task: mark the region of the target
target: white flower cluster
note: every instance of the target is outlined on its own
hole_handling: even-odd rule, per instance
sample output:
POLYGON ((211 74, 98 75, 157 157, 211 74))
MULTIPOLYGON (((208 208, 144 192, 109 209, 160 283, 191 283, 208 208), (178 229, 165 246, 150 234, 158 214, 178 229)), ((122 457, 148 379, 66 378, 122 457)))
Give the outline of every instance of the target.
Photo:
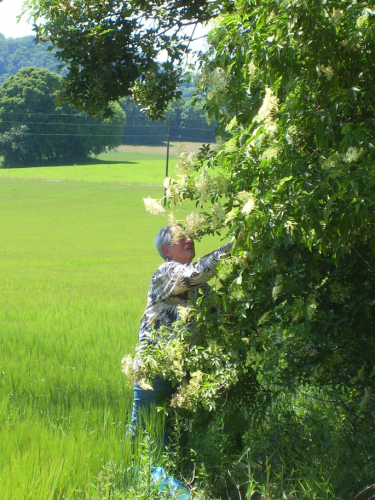
POLYGON ((318 64, 316 67, 318 75, 319 78, 323 73, 325 75, 328 80, 332 80, 334 76, 334 72, 332 67, 330 66, 326 67, 323 65, 322 64, 318 64))
POLYGON ((212 185, 212 179, 206 174, 202 172, 202 174, 197 180, 195 184, 195 189, 200 198, 199 203, 200 201, 200 205, 202 205, 207 202, 208 199, 211 191, 212 185))
POLYGON ((194 409, 198 398, 199 398, 199 393, 204 381, 204 374, 199 370, 191 373, 191 377, 189 382, 180 385, 176 393, 172 396, 171 405, 173 407, 185 408, 190 409, 194 409))
POLYGON ((135 378, 134 362, 132 357, 131 355, 127 355, 121 360, 122 371, 125 375, 129 383, 133 383, 135 378))
POLYGON ((261 156, 261 160, 271 160, 277 157, 281 149, 279 145, 273 145, 264 150, 261 156))
POLYGON ((336 27, 340 25, 343 17, 344 17, 344 13, 343 10, 333 8, 333 12, 331 18, 331 20, 334 26, 336 26, 336 27))
POLYGON ((348 163, 353 163, 357 161, 360 157, 360 151, 355 147, 349 147, 345 155, 345 161, 348 163))
POLYGON ((171 206, 176 206, 180 204, 181 204, 180 192, 180 188, 178 184, 172 181, 168 187, 166 189, 166 196, 171 206))
POLYGON ((207 96, 210 99, 216 96, 222 96, 226 91, 228 87, 229 81, 228 75, 223 68, 218 67, 210 74, 206 75, 205 79, 207 82, 209 89, 210 89, 207 96))
POLYGON ((185 145, 182 145, 177 154, 177 159, 176 168, 178 172, 182 175, 186 174, 190 174, 194 169, 195 164, 193 158, 193 154, 187 152, 185 145))
POLYGON ((276 124, 273 118, 278 110, 278 103, 277 99, 272 90, 268 87, 266 87, 266 93, 262 104, 257 115, 254 120, 259 123, 263 124, 267 132, 272 135, 276 130, 276 124))
POLYGON ((186 217, 185 230, 188 235, 192 237, 198 233, 202 228, 202 226, 208 225, 206 219, 203 214, 197 211, 194 211, 186 217))
POLYGON ((150 197, 146 198, 143 198, 143 200, 145 207, 147 211, 154 215, 161 215, 165 210, 161 205, 159 200, 150 197))
POLYGON ((172 239, 171 237, 172 244, 176 243, 185 237, 186 237, 186 233, 182 226, 180 224, 176 223, 173 225, 172 225, 171 229, 172 239))
POLYGON ((177 307, 178 313, 180 320, 184 322, 186 324, 190 316, 192 309, 192 308, 181 306, 183 305, 178 305, 177 307))
POLYGON ((226 212, 225 211, 222 207, 219 202, 216 202, 212 207, 211 211, 212 215, 212 223, 213 229, 216 229, 222 226, 226 216, 226 212))
POLYGON ((240 269, 246 269, 249 265, 249 259, 250 253, 246 251, 241 255, 233 257, 234 262, 242 268, 240 269))
POLYGON ((254 196, 250 193, 246 191, 242 191, 238 193, 237 193, 236 197, 240 202, 244 204, 241 211, 243 213, 248 216, 253 210, 255 206, 256 202, 254 196))

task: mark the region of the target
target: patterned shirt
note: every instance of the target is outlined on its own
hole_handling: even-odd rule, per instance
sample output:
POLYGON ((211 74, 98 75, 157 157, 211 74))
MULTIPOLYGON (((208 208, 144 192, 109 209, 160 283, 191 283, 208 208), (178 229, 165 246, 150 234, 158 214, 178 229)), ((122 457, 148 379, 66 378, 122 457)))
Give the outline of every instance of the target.
POLYGON ((207 282, 213 274, 215 267, 218 263, 221 257, 229 253, 231 248, 230 242, 211 253, 199 259, 194 263, 182 264, 176 261, 167 261, 160 266, 151 279, 148 295, 148 299, 146 308, 141 320, 139 332, 139 340, 141 343, 150 339, 150 335, 153 329, 156 330, 163 326, 170 326, 179 319, 178 306, 191 307, 192 299, 198 297, 198 289, 201 289, 204 295, 208 294, 209 288, 207 282))

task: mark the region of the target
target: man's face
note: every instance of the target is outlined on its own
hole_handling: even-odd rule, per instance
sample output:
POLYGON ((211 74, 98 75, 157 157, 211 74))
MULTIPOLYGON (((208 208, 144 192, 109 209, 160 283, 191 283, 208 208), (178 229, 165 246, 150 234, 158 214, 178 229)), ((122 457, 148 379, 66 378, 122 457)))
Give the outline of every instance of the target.
POLYGON ((195 252, 194 243, 189 237, 185 237, 168 247, 164 246, 162 248, 165 254, 169 259, 174 260, 183 264, 190 263, 195 256, 195 252))

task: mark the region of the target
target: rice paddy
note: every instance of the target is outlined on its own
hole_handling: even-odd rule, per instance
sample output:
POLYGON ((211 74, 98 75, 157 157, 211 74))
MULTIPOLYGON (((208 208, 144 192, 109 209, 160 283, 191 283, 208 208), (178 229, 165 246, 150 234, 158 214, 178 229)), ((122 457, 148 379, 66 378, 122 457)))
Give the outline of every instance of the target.
MULTIPOLYGON (((120 367, 122 357, 133 350, 136 343, 139 320, 144 308, 149 279, 161 261, 153 246, 153 238, 166 219, 150 215, 144 210, 142 198, 148 196, 159 198, 163 196, 163 181, 165 173, 165 158, 158 153, 121 151, 105 154, 88 165, 11 169, 0 169, 0 419, 0 491, 2 500, 27 499, 82 498, 90 492, 104 464, 111 460, 125 464, 130 462, 130 444, 125 435, 133 396, 120 367)), ((197 254, 201 255, 217 246, 217 240, 209 239, 197 245, 197 254)), ((172 173, 176 158, 172 154, 170 166, 172 173)))

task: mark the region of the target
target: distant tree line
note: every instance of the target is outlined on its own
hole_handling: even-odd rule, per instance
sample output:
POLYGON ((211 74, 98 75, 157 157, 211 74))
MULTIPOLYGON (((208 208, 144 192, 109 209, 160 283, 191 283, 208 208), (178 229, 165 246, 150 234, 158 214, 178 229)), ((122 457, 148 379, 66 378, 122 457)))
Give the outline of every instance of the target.
POLYGON ((120 137, 125 121, 125 114, 118 103, 111 104, 112 118, 100 117, 94 118, 82 112, 78 113, 74 107, 66 103, 60 105, 55 101, 58 94, 61 77, 54 73, 42 68, 23 68, 16 74, 7 79, 0 87, 0 154, 3 158, 3 166, 7 167, 20 166, 28 166, 45 162, 57 162, 72 163, 83 160, 92 153, 96 155, 120 145, 120 137))
POLYGON ((48 44, 36 44, 34 36, 29 36, 18 38, 6 38, 0 32, 0 85, 9 77, 16 74, 21 68, 28 67, 37 67, 47 69, 51 71, 59 73, 58 68, 59 62, 55 57, 53 51, 49 50, 52 47, 48 44))
MULTIPOLYGON (((142 107, 138 105, 130 98, 125 99, 121 105, 126 114, 127 120, 121 135, 121 144, 155 145, 164 143, 167 138, 168 120, 170 124, 170 140, 175 141, 193 141, 209 143, 216 142, 214 130, 218 124, 214 121, 207 123, 206 116, 201 103, 194 104, 192 95, 195 91, 194 83, 185 83, 180 88, 183 97, 169 104, 166 121, 152 121, 142 109, 142 107)), ((0 85, 22 68, 29 67, 36 67, 46 69, 53 72, 58 73, 58 62, 49 44, 35 43, 34 37, 30 36, 19 38, 6 38, 0 32, 0 85)))

